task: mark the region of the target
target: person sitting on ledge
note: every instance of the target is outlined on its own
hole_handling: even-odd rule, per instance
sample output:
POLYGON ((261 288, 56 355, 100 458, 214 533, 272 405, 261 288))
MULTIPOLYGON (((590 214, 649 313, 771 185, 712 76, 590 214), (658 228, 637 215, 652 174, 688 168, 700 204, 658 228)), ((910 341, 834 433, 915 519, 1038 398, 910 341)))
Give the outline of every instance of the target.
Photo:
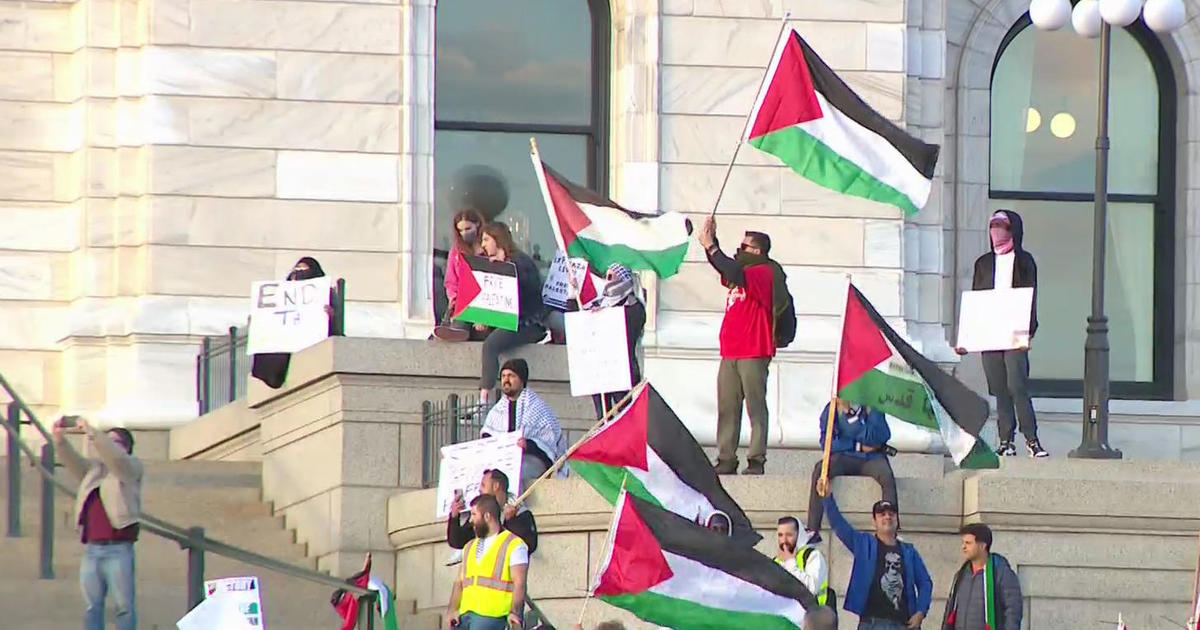
MULTIPOLYGON (((567 450, 566 439, 558 419, 552 409, 537 395, 527 387, 529 368, 526 360, 517 358, 506 362, 500 370, 501 390, 503 395, 488 413, 480 437, 490 437, 519 430, 523 437, 517 442, 523 451, 520 491, 527 489, 532 482, 548 470, 567 450)), ((565 476, 565 465, 558 475, 565 476)))

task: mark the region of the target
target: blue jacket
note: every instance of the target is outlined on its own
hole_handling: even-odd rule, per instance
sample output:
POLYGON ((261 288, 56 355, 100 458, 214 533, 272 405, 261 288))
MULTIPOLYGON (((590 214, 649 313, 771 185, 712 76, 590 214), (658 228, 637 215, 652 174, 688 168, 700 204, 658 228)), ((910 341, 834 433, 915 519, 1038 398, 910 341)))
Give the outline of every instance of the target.
MULTIPOLYGON (((873 533, 857 532, 839 511, 832 494, 824 498, 824 506, 834 532, 854 557, 850 580, 843 601, 843 608, 860 616, 864 615, 876 567, 879 542, 873 533)), ((900 541, 904 570, 904 588, 910 616, 919 612, 928 616, 932 598, 932 581, 920 555, 912 544, 900 541)))
MULTIPOLYGON (((850 422, 849 417, 841 413, 836 413, 831 453, 842 453, 850 456, 869 459, 887 456, 883 450, 867 453, 860 450, 859 445, 877 448, 883 447, 891 437, 890 428, 882 412, 864 406, 859 409, 856 422, 850 422)), ((829 407, 828 403, 820 414, 820 443, 824 448, 829 407)))

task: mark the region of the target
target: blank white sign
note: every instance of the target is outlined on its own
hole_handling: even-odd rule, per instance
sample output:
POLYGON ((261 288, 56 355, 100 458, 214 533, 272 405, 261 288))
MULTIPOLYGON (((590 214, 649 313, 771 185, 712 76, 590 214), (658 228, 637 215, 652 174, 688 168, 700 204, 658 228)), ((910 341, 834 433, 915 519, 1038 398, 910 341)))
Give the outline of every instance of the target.
POLYGON ((1028 346, 1030 339, 1029 328, 1032 310, 1033 288, 1016 288, 964 292, 961 297, 958 341, 957 346, 971 352, 1011 350, 1028 346))

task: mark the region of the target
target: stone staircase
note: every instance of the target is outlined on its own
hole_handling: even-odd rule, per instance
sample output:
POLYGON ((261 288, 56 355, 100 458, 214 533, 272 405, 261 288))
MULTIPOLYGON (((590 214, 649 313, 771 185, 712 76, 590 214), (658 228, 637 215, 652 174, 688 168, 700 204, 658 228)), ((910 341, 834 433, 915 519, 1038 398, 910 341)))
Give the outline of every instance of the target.
MULTIPOLYGON (((182 527, 201 526, 211 538, 310 569, 315 568, 304 547, 294 543, 294 534, 284 528, 283 519, 272 515, 271 507, 262 501, 260 464, 252 463, 170 461, 147 461, 144 494, 145 511, 182 527)), ((0 571, 0 610, 4 611, 3 628, 74 629, 80 626, 83 606, 78 583, 78 567, 83 548, 70 521, 71 499, 61 494, 56 497, 54 580, 38 580, 39 552, 40 476, 24 462, 22 469, 22 538, 0 538, 0 556, 5 570, 0 571)), ((329 630, 339 623, 329 603, 331 587, 281 575, 212 554, 205 554, 205 578, 253 575, 261 578, 267 627, 295 630, 329 630)), ((186 582, 187 554, 174 543, 144 532, 137 546, 137 590, 139 629, 170 630, 186 611, 186 582)), ((402 615, 413 610, 412 601, 397 603, 402 615)), ((7 480, 0 484, 0 499, 7 502, 7 480)))

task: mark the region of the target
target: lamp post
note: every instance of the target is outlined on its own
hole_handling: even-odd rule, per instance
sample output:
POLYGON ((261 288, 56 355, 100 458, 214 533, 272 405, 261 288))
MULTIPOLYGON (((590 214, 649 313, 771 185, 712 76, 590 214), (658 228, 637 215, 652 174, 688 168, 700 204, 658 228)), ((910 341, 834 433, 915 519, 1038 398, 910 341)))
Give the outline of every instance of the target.
POLYGON ((1091 315, 1087 319, 1084 359, 1083 424, 1081 445, 1069 453, 1071 458, 1121 459, 1122 452, 1108 445, 1109 397, 1110 392, 1108 319, 1105 313, 1105 281, 1109 152, 1110 142, 1108 134, 1109 112, 1111 27, 1127 27, 1142 16, 1149 27, 1157 33, 1169 33, 1182 26, 1185 16, 1183 0, 1108 0, 1078 0, 1072 9, 1071 0, 1032 0, 1029 11, 1031 20, 1038 29, 1050 31, 1061 29, 1069 21, 1078 35, 1090 38, 1100 37, 1099 88, 1096 152, 1091 315))

